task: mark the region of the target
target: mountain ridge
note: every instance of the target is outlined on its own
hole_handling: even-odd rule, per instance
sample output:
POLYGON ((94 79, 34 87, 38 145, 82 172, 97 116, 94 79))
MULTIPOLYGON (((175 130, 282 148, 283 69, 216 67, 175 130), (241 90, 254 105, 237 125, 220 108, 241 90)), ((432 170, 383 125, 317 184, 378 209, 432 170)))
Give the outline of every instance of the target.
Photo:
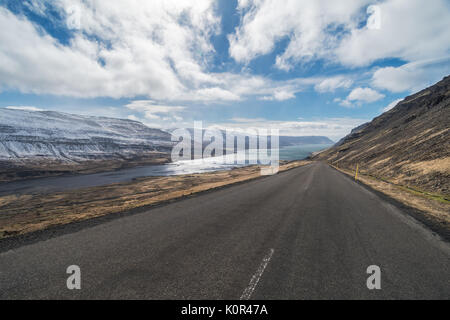
POLYGON ((437 83, 429 87, 407 97, 390 110, 375 118, 370 122, 355 129, 331 148, 313 156, 312 160, 324 160, 336 166, 352 170, 358 165, 362 173, 388 180, 394 183, 411 187, 426 191, 449 195, 450 169, 450 76, 447 76, 437 83))
POLYGON ((53 111, 31 111, 0 108, 0 181, 5 181, 68 174, 101 172, 142 165, 166 163, 170 161, 170 151, 173 144, 170 134, 158 129, 149 128, 139 122, 126 119, 77 115, 53 111))
POLYGON ((0 159, 12 161, 38 157, 64 161, 107 159, 121 157, 125 158, 157 151, 161 152, 168 151, 172 144, 169 134, 158 129, 149 128, 138 122, 131 120, 76 115, 52 111, 26 111, 20 110, 0 109, 0 159))

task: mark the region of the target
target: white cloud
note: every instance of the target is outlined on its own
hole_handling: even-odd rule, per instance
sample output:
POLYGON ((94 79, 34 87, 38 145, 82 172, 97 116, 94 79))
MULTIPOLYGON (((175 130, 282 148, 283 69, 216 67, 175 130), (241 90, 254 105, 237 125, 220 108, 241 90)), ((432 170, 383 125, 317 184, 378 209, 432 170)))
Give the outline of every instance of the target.
MULTIPOLYGON (((48 18, 48 7, 53 6, 67 22, 74 6, 80 14, 79 29, 72 30, 73 38, 64 45, 23 16, 14 14, 0 5, 0 89, 16 89, 26 93, 64 95, 88 98, 95 97, 133 98, 138 96, 155 101, 153 105, 225 102, 241 101, 250 98, 275 101, 292 99, 307 87, 313 87, 319 93, 332 92, 340 88, 347 89, 352 86, 354 77, 341 76, 305 78, 277 81, 245 71, 238 73, 209 71, 215 50, 210 41, 212 35, 220 32, 220 20, 214 0, 184 1, 175 0, 127 1, 60 0, 55 2, 37 0, 26 4, 34 13, 48 18)), ((282 5, 277 0, 239 0, 238 7, 242 15, 241 23, 234 33, 229 35, 230 46, 229 53, 237 61, 246 63, 258 56, 272 52, 280 41, 287 40, 287 46, 276 58, 276 67, 290 71, 296 64, 320 59, 352 67, 366 65, 380 59, 394 57, 409 62, 401 67, 388 67, 375 70, 370 86, 395 92, 420 89, 450 73, 450 63, 437 59, 448 54, 450 49, 450 35, 449 4, 444 0, 435 0, 424 5, 420 0, 388 0, 381 2, 373 0, 347 0, 345 6, 335 0, 285 0, 282 5), (381 8, 380 30, 365 28, 367 6, 375 3, 381 8), (430 61, 441 61, 439 65, 430 61)), ((365 100, 345 99, 339 103, 349 106, 365 100)), ((149 112, 149 117, 161 117, 161 114, 149 112)))
POLYGON ((338 1, 314 0, 287 0, 281 3, 275 0, 257 0, 249 1, 239 1, 239 7, 243 15, 241 24, 234 34, 229 36, 230 46, 230 55, 238 62, 248 62, 260 55, 264 55, 273 51, 277 43, 285 38, 289 39, 288 45, 285 51, 276 58, 276 65, 281 69, 289 70, 294 62, 305 61, 320 57, 327 56, 330 49, 337 47, 338 43, 334 30, 339 27, 345 30, 349 30, 356 27, 357 21, 353 18, 363 6, 371 2, 366 0, 347 0, 344 6, 338 1))
POLYGON ((174 100, 181 99, 198 88, 207 86, 216 79, 204 71, 208 60, 214 49, 208 40, 219 28, 219 19, 214 13, 214 1, 202 0, 193 2, 187 1, 111 1, 105 2, 62 0, 51 4, 57 7, 64 17, 74 5, 80 13, 80 30, 74 30, 74 36, 68 45, 63 45, 30 22, 26 18, 14 15, 4 7, 0 8, 0 87, 13 88, 25 92, 88 97, 107 96, 116 98, 121 97, 146 96, 158 99, 174 100))
POLYGON ((291 92, 286 90, 279 90, 281 91, 275 90, 275 92, 270 96, 265 96, 261 97, 261 100, 266 100, 270 101, 274 100, 278 101, 282 101, 295 98, 295 92, 291 92))
POLYGON ((422 0, 389 0, 383 1, 349 0, 343 5, 340 1, 330 0, 286 0, 281 3, 275 0, 239 0, 239 6, 242 16, 240 25, 233 34, 229 35, 230 46, 229 53, 236 61, 246 63, 258 56, 273 52, 279 42, 287 39, 287 48, 277 56, 275 64, 281 70, 291 70, 297 63, 301 63, 322 59, 350 67, 364 66, 381 59, 396 58, 411 62, 427 59, 434 59, 448 54, 450 49, 450 6, 447 0, 428 1, 425 6, 422 0), (379 28, 372 28, 365 24, 371 22, 366 13, 367 7, 375 5, 379 9, 380 15, 379 28))
POLYGON ((315 90, 322 93, 325 92, 334 92, 336 89, 341 88, 348 88, 353 84, 353 80, 340 76, 336 76, 338 77, 334 77, 326 79, 325 79, 319 83, 315 86, 315 90))
POLYGON ((134 115, 129 115, 128 114, 127 119, 135 121, 140 121, 139 118, 134 115))
POLYGON ((345 100, 341 100, 339 104, 344 107, 351 108, 355 106, 350 100, 346 99, 345 100))
POLYGON ((426 5, 420 0, 388 0, 377 4, 380 11, 381 20, 379 29, 361 28, 353 28, 349 36, 344 38, 336 51, 337 60, 346 65, 355 66, 362 66, 367 65, 377 60, 389 57, 399 58, 406 61, 415 61, 435 58, 447 55, 450 49, 450 18, 450 6, 448 0, 438 0, 428 1, 426 5))
MULTIPOLYGON (((176 93, 184 87, 175 75, 168 62, 168 57, 160 47, 150 41, 144 42, 144 34, 153 30, 140 30, 132 22, 132 17, 126 15, 116 16, 127 11, 130 15, 137 12, 132 5, 122 8, 115 6, 108 7, 104 2, 105 7, 94 11, 86 5, 78 4, 82 9, 84 19, 82 25, 83 31, 91 35, 100 36, 103 40, 111 43, 111 50, 93 40, 89 40, 81 32, 74 37, 69 46, 63 46, 50 36, 37 30, 33 24, 27 20, 14 15, 5 8, 0 7, 0 52, 4 58, 0 64, 0 77, 2 86, 17 88, 23 92, 44 93, 89 97, 102 96, 120 97, 130 95, 148 94, 148 88, 152 88, 152 95, 163 97, 176 93), (116 34, 108 33, 107 20, 123 22, 114 27, 116 34), (134 28, 136 32, 132 37, 126 37, 134 28), (105 62, 104 67, 99 62, 99 58, 105 62)), ((57 2, 62 5, 68 2, 57 2)), ((101 1, 97 6, 103 6, 101 1)))
POLYGON ((381 110, 384 112, 386 112, 390 110, 396 106, 399 102, 403 100, 404 99, 399 99, 395 100, 388 105, 384 108, 381 110))
POLYGON ((450 57, 443 57, 445 58, 414 62, 403 65, 399 67, 389 67, 381 68, 375 71, 372 78, 372 85, 378 88, 385 89, 394 92, 402 92, 407 91, 414 92, 433 84, 442 79, 442 75, 448 75, 450 72, 450 57))
POLYGON ((233 101, 240 100, 240 96, 228 90, 217 87, 213 87, 209 88, 206 88, 197 90, 193 92, 193 101, 195 96, 197 100, 210 101, 218 100, 229 101, 233 101))
MULTIPOLYGON (((183 106, 158 105, 154 101, 150 100, 136 100, 124 106, 131 110, 143 113, 145 118, 149 120, 157 120, 170 121, 178 119, 177 113, 181 112, 187 108, 183 106)), ((134 120, 140 119, 133 115, 132 115, 127 118, 134 120)))
MULTIPOLYGON (((387 0, 382 2, 366 1, 347 1, 345 7, 337 1, 320 0, 316 1, 284 1, 282 6, 277 0, 247 0, 238 2, 241 13, 241 24, 229 38, 230 44, 229 54, 237 61, 247 63, 258 56, 273 52, 279 42, 287 40, 287 48, 276 57, 275 65, 280 69, 290 71, 296 64, 323 59, 330 62, 351 67, 366 66, 375 61, 388 58, 397 58, 408 62, 400 67, 386 67, 375 70, 371 82, 372 86, 394 92, 417 91, 439 80, 450 72, 449 55, 450 49, 450 19, 450 4, 444 0, 431 1, 424 7, 421 0, 387 0), (369 20, 365 11, 375 3, 377 10, 372 10, 368 13, 380 12, 380 21, 373 21, 374 15, 369 20)), ((370 88, 356 88, 344 100, 334 100, 343 106, 348 107, 374 102, 385 96, 370 88)), ((339 88, 350 88, 353 80, 340 76, 328 78, 314 85, 318 93, 332 92, 339 88)), ((272 97, 263 97, 263 99, 275 99, 272 97)))
POLYGON ((367 122, 367 119, 339 118, 330 118, 311 121, 281 121, 261 119, 256 119, 236 118, 230 122, 211 124, 208 126, 209 128, 226 130, 227 129, 239 132, 245 132, 245 130, 272 129, 279 129, 280 135, 295 136, 326 136, 335 141, 350 133, 351 130, 361 124, 367 122))
POLYGON ((351 101, 359 101, 371 103, 381 99, 385 96, 384 95, 379 93, 376 91, 370 88, 354 88, 348 96, 347 99, 351 101))
POLYGON ((42 111, 44 110, 33 106, 7 106, 6 109, 18 110, 31 111, 42 111))
POLYGON ((149 100, 135 100, 130 103, 126 105, 127 108, 133 110, 144 112, 159 113, 167 113, 178 112, 183 110, 186 108, 183 106, 177 106, 159 105, 154 102, 155 101, 149 100))
POLYGON ((355 102, 358 106, 359 105, 363 103, 371 103, 379 100, 385 97, 386 96, 370 88, 363 88, 359 87, 352 90, 345 100, 337 100, 335 98, 335 102, 339 102, 340 101, 340 105, 346 107, 353 107, 355 102))
POLYGON ((23 5, 26 7, 32 12, 38 15, 43 16, 45 15, 45 6, 44 2, 40 1, 33 1, 33 0, 29 2, 24 0, 23 5))
MULTIPOLYGON (((59 9, 63 17, 73 11, 74 6, 80 14, 79 29, 72 30, 74 35, 65 46, 21 15, 15 15, 5 8, 0 7, 0 88, 17 89, 25 93, 65 95, 87 98, 97 97, 130 98, 140 96, 157 101, 174 102, 226 102, 242 100, 252 97, 280 101, 295 98, 295 94, 325 78, 303 78, 279 81, 247 73, 209 72, 208 66, 214 50, 209 38, 219 30, 219 19, 216 15, 213 0, 189 1, 111 1, 105 2, 63 0, 50 3, 59 9)), ((47 16, 42 1, 38 1, 31 7, 38 14, 47 16)))
POLYGON ((234 117, 230 119, 231 121, 236 122, 246 123, 251 122, 256 122, 267 121, 266 119, 262 118, 250 118, 238 117, 234 117))

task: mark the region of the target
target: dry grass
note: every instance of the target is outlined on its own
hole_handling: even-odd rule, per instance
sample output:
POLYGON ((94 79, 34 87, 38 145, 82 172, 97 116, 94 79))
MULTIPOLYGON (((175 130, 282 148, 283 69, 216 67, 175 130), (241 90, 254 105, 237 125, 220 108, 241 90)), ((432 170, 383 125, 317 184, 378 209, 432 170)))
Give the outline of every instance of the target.
POLYGON ((405 166, 407 169, 412 170, 421 174, 429 174, 435 172, 446 173, 450 172, 450 157, 447 157, 443 158, 427 161, 416 162, 409 164, 405 166))
MULTIPOLYGON (((17 196, 13 195, 0 197, 0 238, 10 237, 76 221, 79 221, 151 205, 231 184, 256 178, 260 176, 260 166, 250 166, 226 171, 165 177, 149 177, 138 179, 132 182, 111 184, 111 185, 95 187, 42 195, 23 195, 17 196)), ((280 171, 307 164, 309 161, 295 161, 280 165, 280 171)))

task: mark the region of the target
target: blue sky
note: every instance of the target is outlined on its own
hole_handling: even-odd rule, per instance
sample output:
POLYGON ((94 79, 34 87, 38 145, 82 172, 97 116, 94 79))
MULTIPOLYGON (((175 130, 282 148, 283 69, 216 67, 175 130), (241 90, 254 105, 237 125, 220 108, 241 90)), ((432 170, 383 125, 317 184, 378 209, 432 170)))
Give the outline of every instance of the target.
POLYGON ((152 127, 167 128, 192 126, 193 120, 203 120, 206 126, 222 128, 277 128, 286 135, 325 135, 336 141, 356 126, 375 117, 394 105, 396 101, 439 80, 450 73, 450 10, 448 1, 432 0, 424 8, 420 0, 390 0, 384 1, 348 0, 344 6, 338 1, 287 0, 283 2, 271 0, 209 1, 113 1, 39 0, 23 2, 0 0, 0 107, 19 108, 31 110, 52 110, 82 114, 127 118, 141 121, 152 127))

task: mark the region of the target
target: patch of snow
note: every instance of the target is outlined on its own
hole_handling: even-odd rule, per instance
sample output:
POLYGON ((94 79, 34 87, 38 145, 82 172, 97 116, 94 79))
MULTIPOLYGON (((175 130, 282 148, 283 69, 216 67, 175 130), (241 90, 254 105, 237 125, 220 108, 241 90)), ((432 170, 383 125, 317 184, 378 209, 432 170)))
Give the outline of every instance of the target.
POLYGON ((89 159, 101 157, 107 157, 130 156, 156 150, 168 150, 173 144, 170 140, 170 134, 161 130, 149 128, 137 121, 102 117, 95 117, 75 115, 51 111, 38 111, 34 112, 22 110, 0 108, 0 159, 14 159, 40 157, 71 160, 76 159, 89 159))

